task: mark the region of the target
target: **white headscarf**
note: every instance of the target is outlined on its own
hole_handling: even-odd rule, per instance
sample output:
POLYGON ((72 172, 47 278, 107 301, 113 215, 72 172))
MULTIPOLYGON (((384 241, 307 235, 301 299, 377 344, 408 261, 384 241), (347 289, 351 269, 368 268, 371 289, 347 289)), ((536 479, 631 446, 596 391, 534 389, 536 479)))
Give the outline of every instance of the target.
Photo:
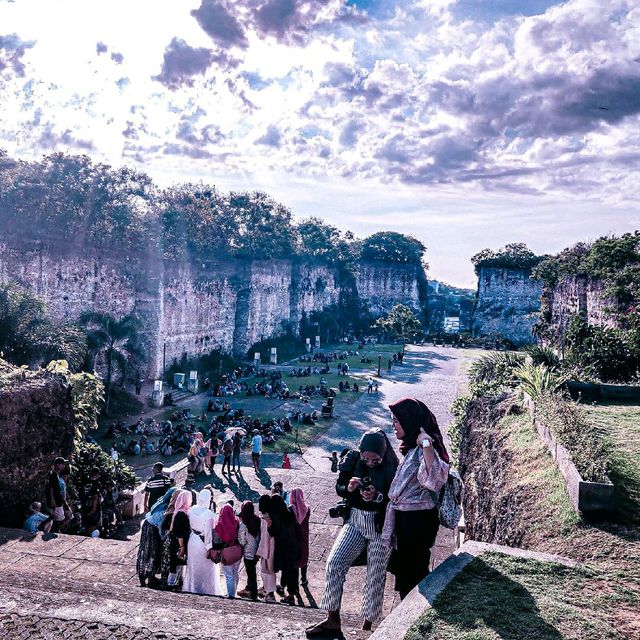
POLYGON ((211 502, 212 498, 212 493, 207 489, 203 489, 198 495, 197 502, 197 506, 206 509, 210 509, 211 502))

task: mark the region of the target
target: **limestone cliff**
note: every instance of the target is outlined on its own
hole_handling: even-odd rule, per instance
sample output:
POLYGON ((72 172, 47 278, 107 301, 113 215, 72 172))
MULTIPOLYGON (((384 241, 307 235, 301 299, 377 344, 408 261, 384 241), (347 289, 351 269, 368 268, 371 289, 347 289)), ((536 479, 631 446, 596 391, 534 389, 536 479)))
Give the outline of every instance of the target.
MULTIPOLYGON (((58 321, 75 321, 84 311, 97 310, 120 316, 136 312, 144 321, 148 358, 148 375, 155 376, 175 360, 206 354, 217 348, 243 356, 254 342, 289 331, 297 332, 302 315, 321 310, 338 302, 343 288, 349 286, 341 278, 337 268, 316 261, 286 260, 255 261, 226 258, 204 262, 186 261, 177 263, 163 260, 153 250, 137 255, 94 250, 52 242, 0 242, 0 283, 13 280, 30 289, 44 300, 51 318, 58 321)), ((380 315, 398 303, 408 304, 418 312, 424 311, 423 270, 414 266, 368 262, 357 265, 355 283, 358 295, 367 304, 374 315, 380 315)))
POLYGON ((534 342, 533 327, 537 321, 541 305, 542 285, 540 281, 532 279, 530 269, 506 269, 481 267, 478 276, 478 287, 473 317, 473 335, 493 335, 503 337, 518 345, 534 342))

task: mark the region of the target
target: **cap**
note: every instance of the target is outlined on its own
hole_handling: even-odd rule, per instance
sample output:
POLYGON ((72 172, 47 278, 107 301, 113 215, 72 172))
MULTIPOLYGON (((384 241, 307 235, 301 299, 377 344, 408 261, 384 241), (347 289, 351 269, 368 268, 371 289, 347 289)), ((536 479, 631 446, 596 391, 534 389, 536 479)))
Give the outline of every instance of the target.
POLYGON ((54 461, 54 464, 68 464, 68 459, 67 461, 64 457, 58 456, 60 457, 56 457, 54 461))

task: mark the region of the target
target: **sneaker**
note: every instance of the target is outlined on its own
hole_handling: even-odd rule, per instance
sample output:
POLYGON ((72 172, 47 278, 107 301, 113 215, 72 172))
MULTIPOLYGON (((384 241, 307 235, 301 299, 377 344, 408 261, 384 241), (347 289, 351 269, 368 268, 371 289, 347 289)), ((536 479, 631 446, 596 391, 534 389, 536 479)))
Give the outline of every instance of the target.
POLYGON ((250 597, 251 594, 249 590, 247 589, 243 589, 237 592, 237 596, 241 598, 246 598, 250 597))
POLYGON ((285 595, 285 590, 282 586, 278 585, 277 587, 276 585, 276 591, 279 596, 284 597, 285 595))
POLYGON ((293 595, 289 595, 281 599, 281 604, 293 605, 295 604, 295 600, 293 595))
POLYGON ((274 595, 272 594, 267 594, 264 599, 264 602, 267 603, 276 603, 276 600, 274 595))

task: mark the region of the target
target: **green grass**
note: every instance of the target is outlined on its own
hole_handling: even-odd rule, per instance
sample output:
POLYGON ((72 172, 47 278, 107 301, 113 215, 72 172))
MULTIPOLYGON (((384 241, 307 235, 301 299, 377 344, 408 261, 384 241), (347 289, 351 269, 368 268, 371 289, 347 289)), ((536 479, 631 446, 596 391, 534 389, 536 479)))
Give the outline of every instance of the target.
MULTIPOLYGON (((328 353, 336 352, 339 353, 350 350, 358 350, 359 356, 348 356, 344 360, 332 361, 330 364, 332 372, 335 372, 338 364, 342 364, 346 362, 349 366, 351 372, 359 373, 363 373, 367 375, 376 375, 378 364, 378 354, 382 355, 381 367, 382 372, 386 371, 388 359, 395 353, 402 351, 402 345, 394 344, 366 345, 363 349, 359 349, 357 344, 340 344, 324 347, 321 352, 328 353), (365 363, 359 362, 363 356, 372 359, 373 363, 365 363)), ((296 360, 290 364, 297 367, 310 366, 323 366, 319 363, 311 363, 299 362, 296 360)))
POLYGON ((447 586, 405 636, 405 640, 499 640, 558 640, 564 638, 579 640, 615 640, 628 637, 618 626, 612 616, 617 606, 625 605, 624 596, 603 588, 603 577, 588 568, 571 568, 562 565, 512 557, 491 552, 475 559, 447 586))
POLYGON ((583 405, 588 421, 597 431, 605 441, 610 455, 610 478, 616 488, 616 510, 623 520, 636 524, 640 523, 640 406, 636 404, 623 404, 601 403, 592 405, 583 405))

